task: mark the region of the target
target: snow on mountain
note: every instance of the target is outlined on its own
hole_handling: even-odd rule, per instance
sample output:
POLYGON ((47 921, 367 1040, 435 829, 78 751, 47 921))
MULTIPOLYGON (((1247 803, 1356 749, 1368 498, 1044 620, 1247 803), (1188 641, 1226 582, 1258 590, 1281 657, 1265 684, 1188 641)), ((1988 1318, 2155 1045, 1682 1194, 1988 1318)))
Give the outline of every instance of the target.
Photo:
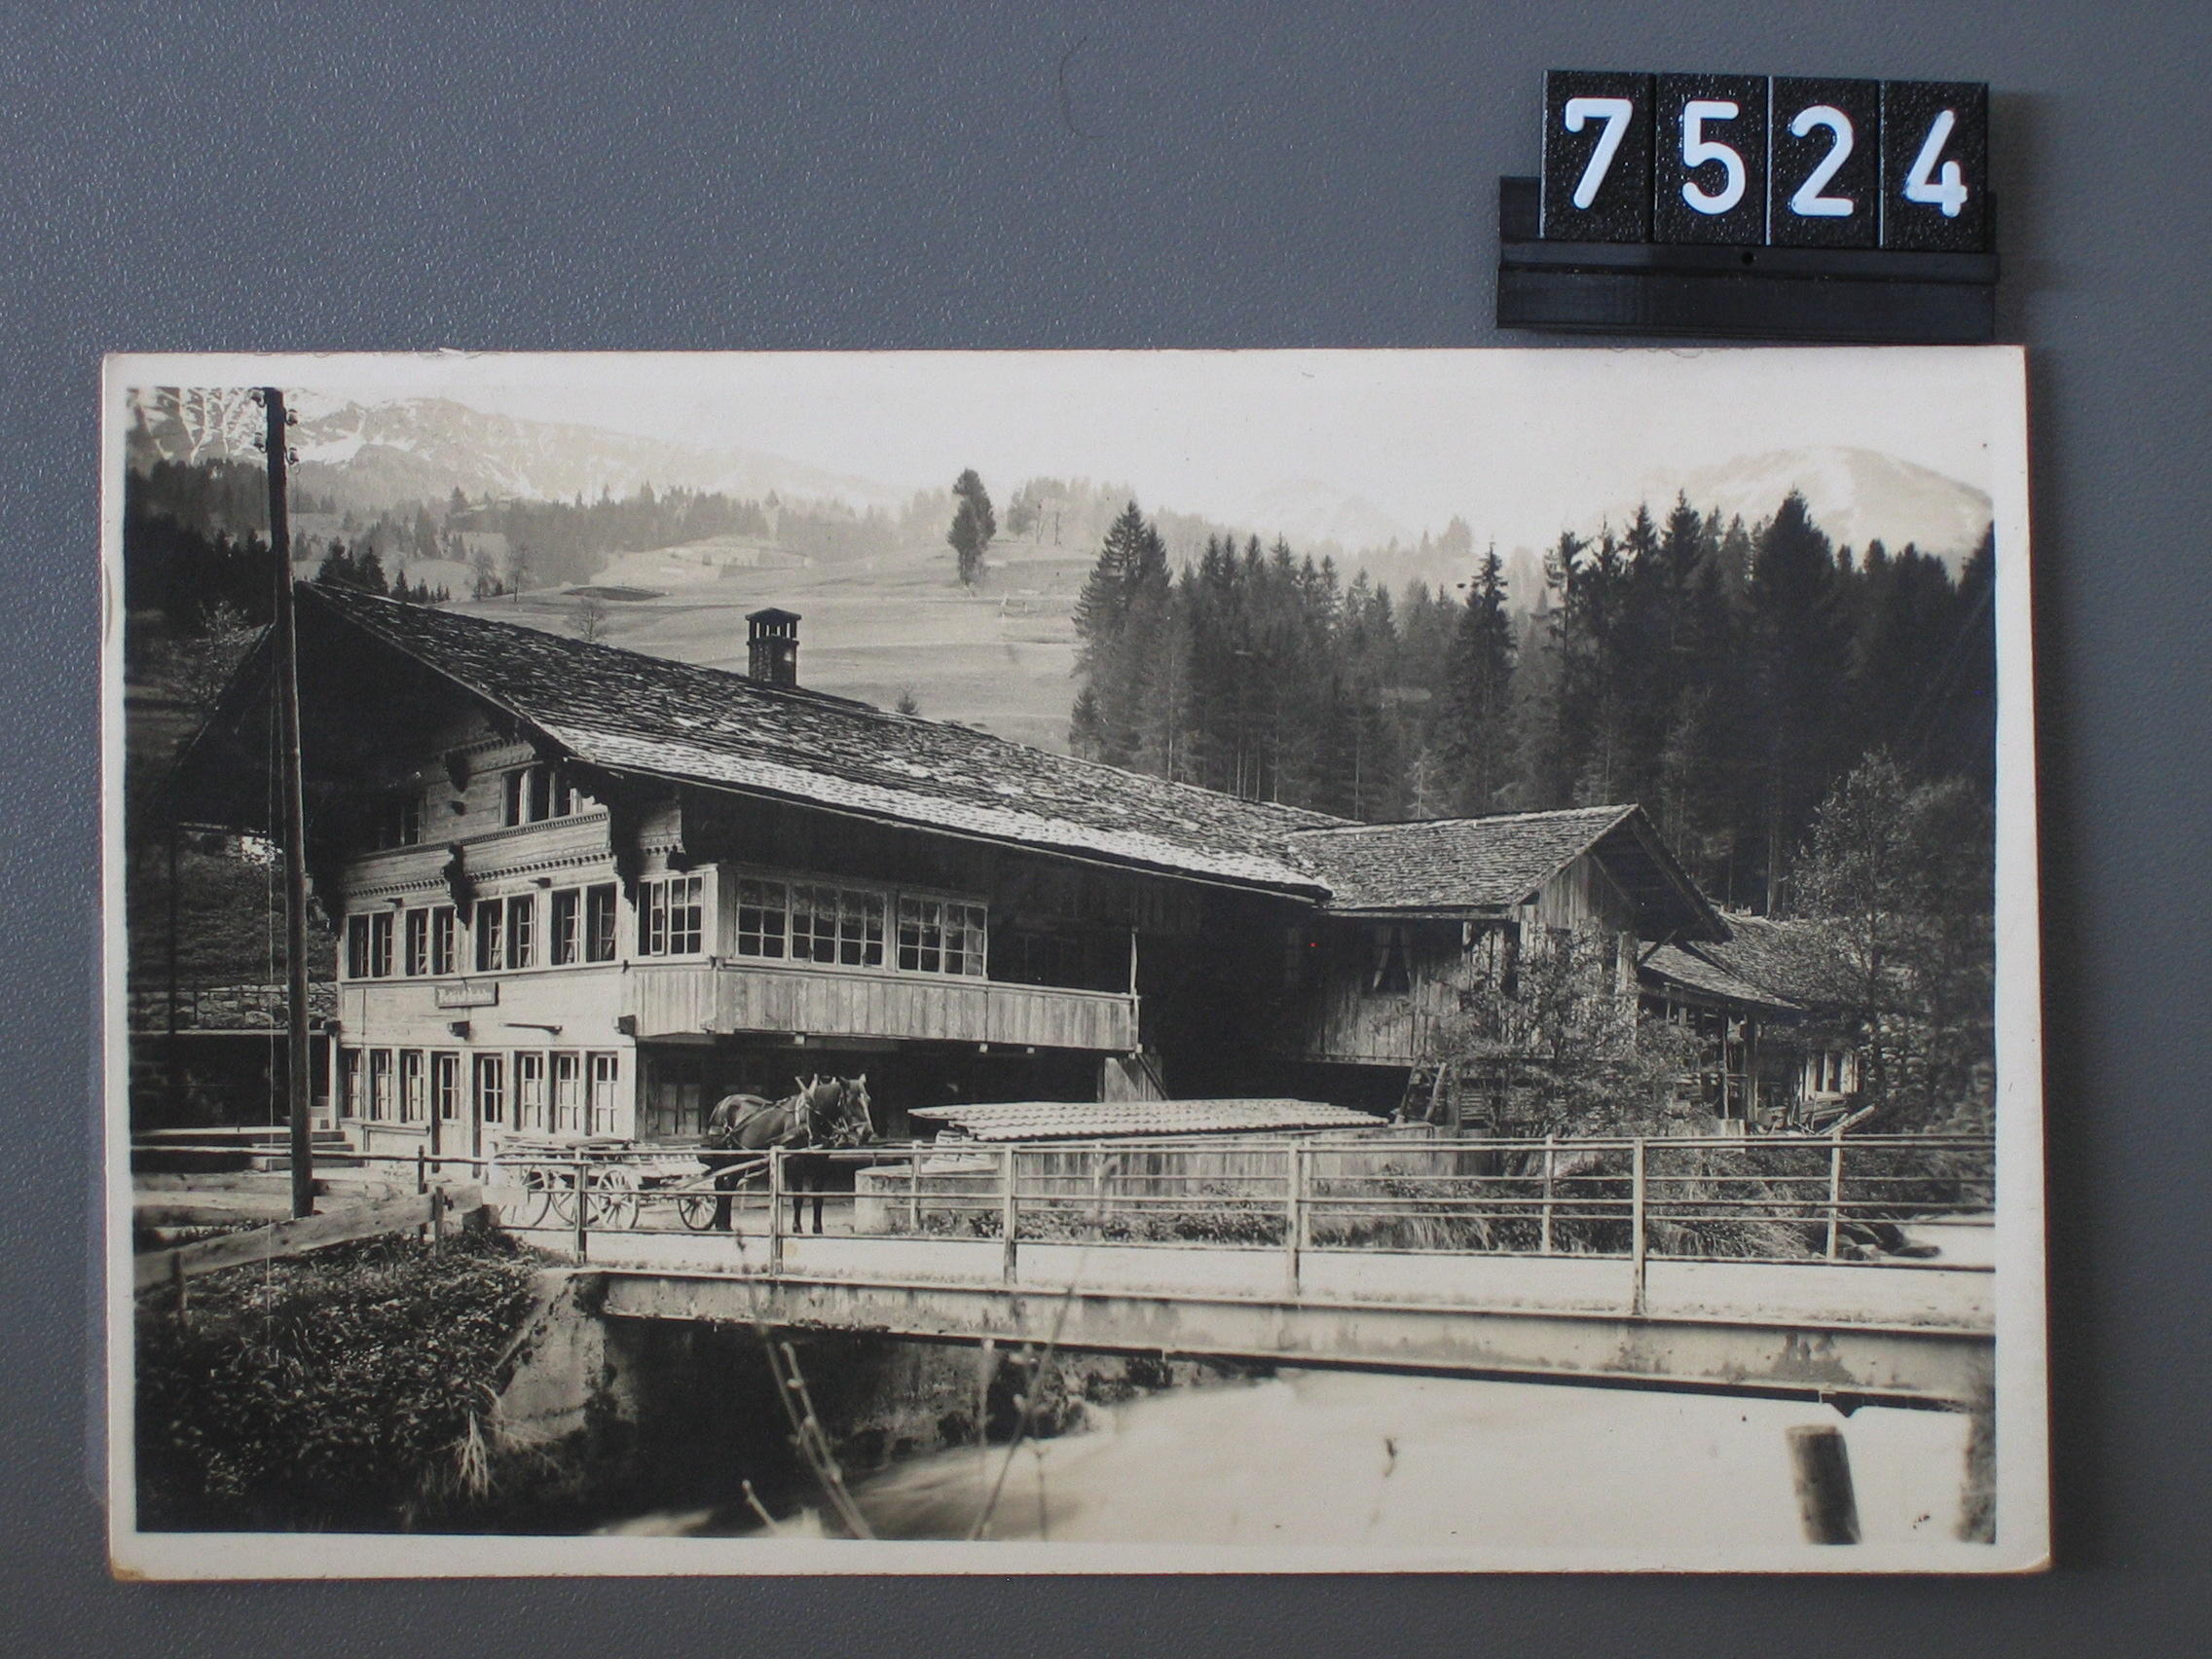
MULTIPOLYGON (((749 450, 683 445, 574 424, 544 423, 484 412, 446 398, 421 397, 367 404, 314 398, 302 396, 293 437, 303 487, 370 512, 416 501, 438 502, 458 488, 469 497, 553 499, 631 494, 641 485, 720 491, 757 498, 773 491, 788 498, 838 498, 857 508, 903 505, 907 491, 774 455, 749 450)), ((180 458, 193 450, 183 426, 153 399, 141 398, 150 436, 162 453, 180 458)))
POLYGON ((1283 535, 1296 546, 1331 541, 1345 548, 1382 548, 1394 540, 1402 543, 1418 540, 1419 535, 1360 496, 1308 477, 1277 483, 1263 490, 1230 516, 1240 522, 1266 527, 1265 539, 1283 535))
POLYGON ((1992 519, 1992 502, 1986 493, 1913 462, 1863 448, 1825 447, 1763 453, 1682 473, 1649 475, 1640 483, 1638 497, 1615 505, 1607 517, 1616 528, 1631 518, 1640 499, 1660 516, 1679 490, 1701 510, 1717 506, 1724 520, 1740 514, 1748 527, 1771 515, 1792 488, 1802 493, 1815 520, 1838 546, 1849 544, 1862 550, 1875 538, 1895 550, 1909 542, 1945 560, 1955 571, 1973 548, 1992 519))

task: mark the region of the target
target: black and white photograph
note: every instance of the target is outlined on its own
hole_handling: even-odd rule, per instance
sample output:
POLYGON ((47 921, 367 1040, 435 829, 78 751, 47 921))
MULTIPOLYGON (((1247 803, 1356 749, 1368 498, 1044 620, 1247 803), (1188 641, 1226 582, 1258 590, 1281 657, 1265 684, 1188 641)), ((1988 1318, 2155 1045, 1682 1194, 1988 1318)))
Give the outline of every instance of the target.
POLYGON ((2036 1571, 2048 1558, 2041 1050, 2025 374, 2017 348, 113 356, 103 376, 107 1475, 114 1568, 149 1579, 810 1572, 2036 1571))

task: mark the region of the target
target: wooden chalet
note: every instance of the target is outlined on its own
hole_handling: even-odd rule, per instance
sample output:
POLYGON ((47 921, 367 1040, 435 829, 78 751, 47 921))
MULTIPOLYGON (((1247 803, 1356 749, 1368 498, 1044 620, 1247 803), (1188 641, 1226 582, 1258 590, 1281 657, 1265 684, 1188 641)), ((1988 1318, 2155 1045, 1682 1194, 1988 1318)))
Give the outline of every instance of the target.
POLYGON ((1695 1088, 1714 1118, 1764 1127, 1821 1127, 1856 1108, 1860 1090, 1859 1058, 1864 1033, 1847 987, 1838 983, 1835 957, 1818 923, 1730 913, 1724 938, 1665 942, 1641 957, 1639 981, 1646 1006, 1693 1028, 1702 1038, 1708 1063, 1695 1088))
MULTIPOLYGON (((1387 1110, 1470 977, 1555 930, 1610 931, 1631 1000, 1649 946, 1721 948, 1730 935, 1635 806, 1368 827, 1102 766, 809 690, 796 682, 798 616, 756 614, 747 676, 448 611, 312 585, 298 590, 299 665, 310 881, 341 936, 331 1090, 336 1125, 366 1149, 480 1152, 509 1136, 690 1141, 722 1092, 783 1093, 807 1073, 866 1074, 885 1133, 908 1133, 911 1110, 976 1102, 1291 1097, 1387 1110)), ((268 643, 242 668, 180 765, 179 804, 194 821, 254 827, 268 799, 268 643)))

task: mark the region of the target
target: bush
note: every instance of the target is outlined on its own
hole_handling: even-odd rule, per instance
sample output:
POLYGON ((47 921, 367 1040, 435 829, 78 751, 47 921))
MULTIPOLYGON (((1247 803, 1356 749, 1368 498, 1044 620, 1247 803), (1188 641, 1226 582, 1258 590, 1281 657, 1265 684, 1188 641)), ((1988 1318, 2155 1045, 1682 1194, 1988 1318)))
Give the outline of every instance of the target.
POLYGON ((481 1422, 495 1399, 495 1371, 533 1305, 534 1262, 502 1237, 446 1239, 436 1254, 410 1236, 338 1247, 292 1261, 215 1272, 190 1282, 188 1318, 180 1324, 166 1286, 141 1295, 136 1313, 136 1443, 140 1527, 149 1529, 388 1530, 460 1506, 484 1465, 481 1422))

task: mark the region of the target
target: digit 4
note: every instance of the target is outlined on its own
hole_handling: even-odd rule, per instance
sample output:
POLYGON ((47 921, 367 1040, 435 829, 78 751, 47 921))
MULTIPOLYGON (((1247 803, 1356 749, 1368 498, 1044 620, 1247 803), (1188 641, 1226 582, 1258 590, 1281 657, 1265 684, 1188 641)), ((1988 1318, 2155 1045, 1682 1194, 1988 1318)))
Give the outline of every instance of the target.
POLYGON ((1943 161, 1938 174, 1936 165, 1955 127, 1955 113, 1947 107, 1936 113, 1907 176, 1902 193, 1905 201, 1938 207, 1946 218, 1957 218, 1970 197, 1959 162, 1943 161))

